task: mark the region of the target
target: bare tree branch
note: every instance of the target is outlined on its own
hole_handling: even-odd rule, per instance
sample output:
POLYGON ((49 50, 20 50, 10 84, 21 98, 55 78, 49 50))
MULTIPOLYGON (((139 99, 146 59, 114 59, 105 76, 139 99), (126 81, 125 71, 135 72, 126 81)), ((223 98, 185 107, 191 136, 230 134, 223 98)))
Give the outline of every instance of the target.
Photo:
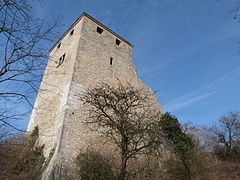
POLYGON ((140 154, 149 154, 159 149, 160 145, 162 144, 163 138, 162 134, 157 123, 161 116, 160 111, 156 113, 153 109, 153 105, 150 99, 153 94, 145 92, 143 89, 139 89, 134 87, 128 83, 124 83, 124 86, 119 80, 117 86, 112 86, 106 83, 103 83, 95 88, 86 90, 86 92, 79 97, 89 108, 88 111, 89 116, 85 122, 91 129, 99 132, 119 148, 121 157, 121 166, 120 179, 125 179, 128 160, 135 157, 140 154))
MULTIPOLYGON (((46 45, 56 40, 55 39, 54 28, 56 27, 56 23, 48 24, 41 20, 33 17, 32 12, 32 8, 29 0, 0 0, 0 109, 0 113, 3 112, 8 111, 9 117, 13 117, 14 115, 19 114, 14 107, 18 104, 22 106, 28 106, 28 113, 32 108, 32 97, 34 97, 36 93, 46 65, 48 56, 48 49, 46 45)), ((11 127, 10 119, 5 118, 3 122, 11 127)), ((22 120, 25 116, 17 116, 22 120)), ((22 112, 24 115, 26 112, 22 112)))

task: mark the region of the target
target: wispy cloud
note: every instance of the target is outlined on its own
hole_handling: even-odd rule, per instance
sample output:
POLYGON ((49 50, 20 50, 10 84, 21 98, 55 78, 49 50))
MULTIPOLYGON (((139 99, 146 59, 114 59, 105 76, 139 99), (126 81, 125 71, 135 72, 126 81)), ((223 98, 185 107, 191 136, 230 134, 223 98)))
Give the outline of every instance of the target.
POLYGON ((168 111, 172 111, 178 109, 192 104, 196 102, 204 99, 220 91, 223 87, 236 78, 240 76, 240 66, 236 68, 235 68, 220 78, 213 82, 207 86, 199 90, 194 91, 186 94, 172 101, 171 101, 164 105, 164 109, 168 111))
POLYGON ((149 65, 145 66, 139 69, 141 70, 140 73, 141 73, 140 76, 145 76, 149 78, 152 77, 154 77, 160 70, 165 68, 177 60, 175 59, 164 59, 166 60, 161 59, 160 60, 152 61, 154 62, 149 65))
POLYGON ((198 95, 194 93, 190 93, 183 96, 177 99, 166 104, 164 109, 166 109, 168 111, 172 111, 189 105, 193 103, 206 98, 211 95, 215 94, 218 91, 215 91, 211 92, 202 94, 198 94, 198 95))

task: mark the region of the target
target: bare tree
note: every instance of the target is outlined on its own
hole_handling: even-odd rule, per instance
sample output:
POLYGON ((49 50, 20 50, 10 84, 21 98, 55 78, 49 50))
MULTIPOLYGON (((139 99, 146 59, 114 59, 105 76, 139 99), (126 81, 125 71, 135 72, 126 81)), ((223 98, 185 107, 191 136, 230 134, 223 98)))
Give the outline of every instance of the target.
POLYGON ((0 110, 0 121, 18 130, 18 128, 13 126, 10 122, 10 120, 22 119, 27 113, 31 111, 32 101, 34 98, 34 93, 36 93, 47 61, 48 52, 47 48, 50 40, 50 43, 55 37, 53 30, 56 25, 55 23, 47 24, 40 20, 34 17, 31 5, 32 2, 28 0, 0 0, 0 110))
POLYGON ((212 128, 212 130, 214 134, 215 141, 220 147, 224 147, 226 155, 229 156, 230 156, 233 150, 233 148, 240 144, 240 113, 238 112, 229 112, 229 113, 220 117, 218 122, 219 124, 219 125, 212 128))
POLYGON ((232 12, 234 16, 234 20, 237 20, 239 23, 240 17, 239 11, 240 9, 240 1, 238 0, 236 0, 234 3, 234 9, 233 7, 232 12))
POLYGON ((88 89, 80 98, 85 104, 89 106, 88 112, 89 116, 85 122, 94 130, 96 130, 117 146, 120 151, 121 163, 119 179, 123 180, 127 178, 127 168, 128 160, 135 157, 140 154, 150 153, 156 151, 162 143, 162 134, 158 127, 157 123, 160 118, 160 113, 156 113, 150 101, 152 95, 154 94, 147 93, 142 89, 138 89, 126 83, 124 85, 120 82, 115 86, 111 86, 108 84, 104 83, 92 89, 88 89))
POLYGON ((205 152, 212 152, 213 150, 214 143, 212 137, 209 133, 209 128, 204 126, 195 126, 190 122, 189 122, 182 125, 183 132, 190 136, 195 146, 201 150, 205 152))

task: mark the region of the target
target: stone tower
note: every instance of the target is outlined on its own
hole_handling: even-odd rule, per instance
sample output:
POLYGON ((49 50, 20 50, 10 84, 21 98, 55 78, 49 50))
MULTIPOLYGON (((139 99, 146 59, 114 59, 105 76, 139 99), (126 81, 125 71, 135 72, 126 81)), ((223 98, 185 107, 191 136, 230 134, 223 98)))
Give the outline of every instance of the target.
POLYGON ((148 91, 152 90, 145 86, 138 78, 132 60, 132 50, 133 46, 126 40, 84 12, 63 35, 51 49, 49 59, 40 87, 28 127, 28 131, 32 131, 37 125, 39 128, 39 137, 38 144, 45 144, 44 151, 44 155, 47 156, 53 151, 53 155, 45 173, 43 179, 52 179, 59 175, 61 166, 68 167, 72 165, 73 158, 79 153, 79 151, 85 149, 89 146, 95 146, 96 138, 94 134, 87 131, 84 127, 82 123, 84 119, 84 108, 77 96, 86 88, 90 88, 95 86, 101 82, 113 83, 117 80, 130 82, 132 85, 144 87, 148 91))

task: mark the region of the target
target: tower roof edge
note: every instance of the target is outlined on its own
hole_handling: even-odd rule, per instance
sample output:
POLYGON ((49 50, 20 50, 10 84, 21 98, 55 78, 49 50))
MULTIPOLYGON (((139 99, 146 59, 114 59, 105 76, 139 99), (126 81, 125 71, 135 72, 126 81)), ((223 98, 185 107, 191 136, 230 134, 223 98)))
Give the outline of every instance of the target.
POLYGON ((104 29, 108 31, 117 37, 130 46, 133 47, 133 45, 125 39, 110 29, 94 18, 85 12, 84 11, 78 19, 76 19, 76 20, 67 30, 56 42, 49 51, 51 52, 56 46, 68 33, 83 17, 86 17, 90 19, 100 26, 104 28, 104 29))

